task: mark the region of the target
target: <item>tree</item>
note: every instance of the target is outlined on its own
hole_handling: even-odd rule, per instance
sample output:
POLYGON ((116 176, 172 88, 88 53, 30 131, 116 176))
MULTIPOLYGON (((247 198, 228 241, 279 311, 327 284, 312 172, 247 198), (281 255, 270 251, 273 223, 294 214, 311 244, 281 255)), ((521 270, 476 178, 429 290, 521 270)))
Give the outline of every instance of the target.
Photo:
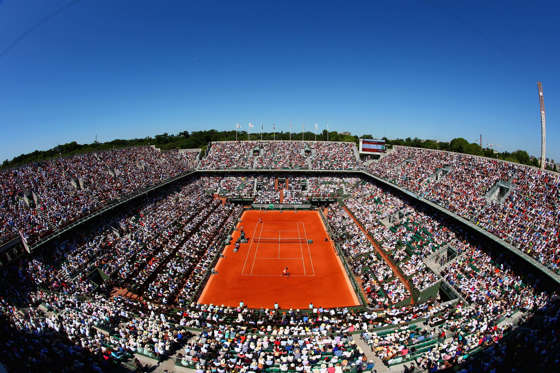
POLYGON ((530 157, 526 151, 518 150, 512 153, 512 157, 517 161, 515 162, 526 164, 530 164, 530 157))
POLYGON ((476 155, 483 155, 482 150, 479 144, 473 143, 469 143, 471 144, 467 144, 464 150, 465 153, 476 155))
POLYGON ((466 139, 462 138, 455 138, 451 140, 450 145, 450 150, 457 152, 464 153, 467 147, 468 147, 468 143, 466 139))
POLYGON ((430 149, 438 149, 438 143, 434 140, 427 140, 423 142, 423 147, 430 149))

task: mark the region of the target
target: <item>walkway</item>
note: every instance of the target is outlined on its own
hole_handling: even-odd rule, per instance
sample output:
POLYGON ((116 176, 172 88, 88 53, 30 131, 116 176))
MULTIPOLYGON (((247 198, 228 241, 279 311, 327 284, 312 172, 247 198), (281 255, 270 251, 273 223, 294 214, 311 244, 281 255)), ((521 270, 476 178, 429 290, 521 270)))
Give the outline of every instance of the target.
POLYGON ((368 360, 374 362, 374 368, 377 373, 387 373, 391 371, 383 362, 371 349, 367 343, 361 338, 359 334, 353 334, 353 339, 356 344, 365 355, 368 360))

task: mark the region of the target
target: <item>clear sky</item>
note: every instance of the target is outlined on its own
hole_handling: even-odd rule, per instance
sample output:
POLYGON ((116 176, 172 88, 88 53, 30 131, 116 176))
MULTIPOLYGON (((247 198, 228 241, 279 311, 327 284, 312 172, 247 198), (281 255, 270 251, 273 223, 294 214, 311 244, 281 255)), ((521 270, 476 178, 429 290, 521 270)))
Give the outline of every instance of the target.
POLYGON ((338 1, 240 1, 0 0, 0 162, 17 155, 71 141, 90 144, 97 134, 99 141, 205 129, 233 129, 237 121, 246 129, 249 121, 288 130, 290 125, 312 129, 314 122, 334 130, 379 136, 432 138, 444 141, 459 136, 475 142, 482 133, 484 144, 494 144, 499 151, 524 149, 537 156, 540 152, 540 130, 536 81, 543 81, 547 118, 549 156, 560 161, 560 2, 526 1, 338 1))

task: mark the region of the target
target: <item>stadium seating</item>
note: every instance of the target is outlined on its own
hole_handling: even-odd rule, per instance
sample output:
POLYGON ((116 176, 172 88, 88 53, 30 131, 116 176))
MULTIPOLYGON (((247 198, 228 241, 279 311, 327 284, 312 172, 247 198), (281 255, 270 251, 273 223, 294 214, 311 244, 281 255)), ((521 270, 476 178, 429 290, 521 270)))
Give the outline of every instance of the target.
POLYGON ((4 243, 22 231, 30 244, 58 229, 97 210, 107 204, 131 194, 143 188, 157 184, 195 167, 198 153, 180 153, 176 151, 162 152, 152 147, 136 147, 81 155, 42 162, 0 172, 0 243, 4 243))
POLYGON ((368 170, 374 174, 405 188, 471 221, 517 247, 554 271, 560 274, 560 209, 557 204, 560 197, 560 175, 522 165, 464 154, 396 146, 395 150, 377 162, 373 162, 368 165, 368 170))
MULTIPOLYGON (((524 273, 509 256, 493 253, 448 217, 430 211, 412 200, 355 176, 256 173, 260 169, 296 169, 349 170, 359 168, 353 143, 293 142, 220 142, 212 144, 199 166, 207 170, 239 168, 252 171, 241 175, 195 175, 170 188, 111 215, 105 221, 52 244, 50 249, 19 258, 0 270, 1 361, 11 370, 35 371, 46 365, 55 369, 108 371, 113 364, 132 364, 136 355, 155 361, 171 359, 179 366, 205 371, 259 370, 268 372, 335 371, 359 372, 372 370, 371 356, 387 366, 412 364, 421 369, 434 370, 462 364, 477 372, 502 367, 509 358, 526 353, 535 359, 534 368, 545 370, 559 360, 560 352, 555 348, 560 310, 557 292, 551 292, 539 276, 524 273), (323 212, 333 240, 355 278, 366 302, 362 308, 283 310, 197 304, 197 299, 244 207, 230 200, 238 198, 250 199, 257 203, 303 204, 315 198, 337 198, 323 212), (444 281, 458 293, 458 298, 450 301, 439 294, 418 302, 420 292, 444 281), (452 260, 434 261, 450 249, 456 254, 452 260), (515 329, 512 322, 521 314, 526 328, 515 329), (484 366, 476 357, 484 355, 484 366), (376 245, 389 257, 388 262, 376 245)), ((474 221, 491 232, 503 237, 551 268, 558 270, 558 177, 522 166, 457 154, 397 147, 392 153, 368 166, 371 171, 474 221), (499 181, 515 187, 489 195, 499 181)), ((21 229, 31 243, 98 208, 143 188, 163 182, 197 166, 196 153, 162 152, 152 148, 132 148, 59 159, 2 172, 0 208, 1 236, 5 242, 21 229)))
POLYGON ((350 170, 359 168, 355 143, 313 141, 315 142, 299 141, 239 141, 237 142, 216 142, 211 144, 207 156, 201 161, 201 168, 210 170, 223 169, 286 169, 299 170, 303 169, 326 170, 350 170))

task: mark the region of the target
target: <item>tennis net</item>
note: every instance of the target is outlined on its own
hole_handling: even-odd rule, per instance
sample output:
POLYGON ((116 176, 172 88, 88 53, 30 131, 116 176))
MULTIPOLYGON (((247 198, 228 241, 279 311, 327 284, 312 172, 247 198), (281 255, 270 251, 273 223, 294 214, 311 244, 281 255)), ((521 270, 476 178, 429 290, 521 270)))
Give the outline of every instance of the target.
POLYGON ((285 243, 313 243, 312 240, 307 240, 303 238, 295 238, 297 237, 292 238, 286 237, 287 238, 282 237, 278 238, 279 237, 262 237, 260 238, 255 238, 253 241, 256 243, 280 243, 278 244, 285 243))

